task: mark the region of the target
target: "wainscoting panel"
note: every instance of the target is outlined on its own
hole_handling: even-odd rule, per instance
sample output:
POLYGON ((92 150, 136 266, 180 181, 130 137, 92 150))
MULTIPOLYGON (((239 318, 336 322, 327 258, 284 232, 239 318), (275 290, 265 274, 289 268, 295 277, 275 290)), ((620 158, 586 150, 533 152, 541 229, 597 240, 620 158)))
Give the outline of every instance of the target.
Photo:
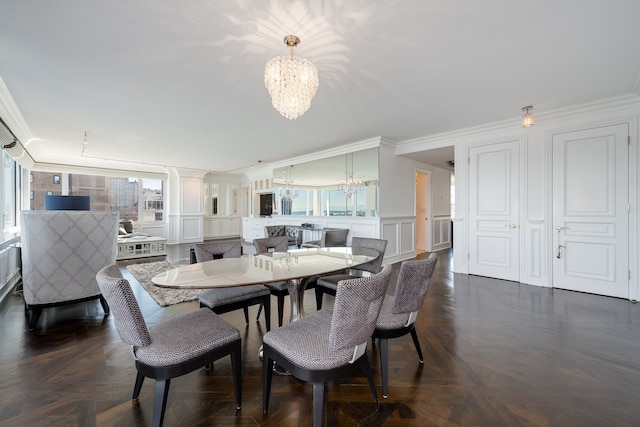
POLYGON ((200 214, 199 216, 181 216, 180 218, 181 228, 180 233, 181 237, 180 239, 180 243, 188 243, 199 242, 203 241, 203 218, 200 214))
POLYGON ((433 220, 432 245, 432 250, 436 251, 444 249, 447 249, 451 247, 451 216, 435 216, 433 220))
POLYGON ((388 241, 384 260, 383 264, 393 263, 415 257, 415 217, 402 217, 400 218, 387 218, 381 219, 381 238, 388 241))
POLYGON ((9 294, 20 279, 20 250, 12 242, 8 242, 0 246, 0 302, 9 294))

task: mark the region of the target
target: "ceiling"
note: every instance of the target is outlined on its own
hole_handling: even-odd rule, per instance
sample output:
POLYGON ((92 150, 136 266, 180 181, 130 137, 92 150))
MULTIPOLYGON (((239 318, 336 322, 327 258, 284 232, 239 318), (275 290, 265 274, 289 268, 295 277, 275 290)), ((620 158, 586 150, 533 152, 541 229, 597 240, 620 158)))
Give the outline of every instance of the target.
MULTIPOLYGON (((147 0, 109 1, 60 0, 3 2, 0 32, 0 73, 30 130, 29 141, 22 141, 37 162, 85 165, 127 165, 131 168, 150 169, 171 166, 224 172, 241 170, 260 161, 270 163, 377 137, 395 143, 494 122, 519 118, 523 106, 534 105, 533 114, 638 92, 640 77, 640 1, 632 0, 445 1, 421 0, 376 1, 368 0, 278 1, 179 0, 151 2, 147 0), (272 106, 263 81, 264 65, 271 57, 288 53, 282 38, 292 32, 302 39, 294 54, 310 59, 319 69, 320 86, 309 110, 297 120, 284 119, 272 106)), ((444 165, 453 157, 452 149, 430 152, 416 153, 414 158, 444 165)))

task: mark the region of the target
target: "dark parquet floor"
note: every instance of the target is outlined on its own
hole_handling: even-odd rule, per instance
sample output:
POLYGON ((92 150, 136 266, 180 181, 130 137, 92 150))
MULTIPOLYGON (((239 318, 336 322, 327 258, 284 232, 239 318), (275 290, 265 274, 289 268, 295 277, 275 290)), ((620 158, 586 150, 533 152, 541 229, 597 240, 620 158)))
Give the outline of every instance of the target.
MULTIPOLYGON (((451 274, 451 253, 442 251, 425 303, 416 323, 426 362, 420 366, 409 336, 393 340, 390 346, 390 396, 379 404, 373 403, 366 381, 362 377, 350 378, 328 387, 324 421, 330 426, 640 426, 640 307, 624 300, 531 286, 480 277, 451 274)), ((139 401, 130 400, 136 373, 129 348, 119 340, 111 316, 104 316, 98 301, 45 310, 36 331, 29 333, 20 296, 9 296, 0 307, 0 426, 133 426, 151 425, 153 380, 145 381, 139 401)), ((240 330, 243 340, 243 409, 235 411, 229 360, 219 360, 212 371, 199 370, 172 381, 164 426, 309 426, 312 419, 312 387, 287 376, 275 376, 269 414, 262 414, 261 367, 257 354, 265 328, 263 322, 245 325, 241 312, 222 315, 240 330)), ((132 282, 148 324, 197 308, 197 301, 160 308, 136 282, 132 282)), ((379 359, 375 345, 367 349, 379 385, 379 359)), ((305 311, 314 311, 313 291, 306 293, 305 311)))

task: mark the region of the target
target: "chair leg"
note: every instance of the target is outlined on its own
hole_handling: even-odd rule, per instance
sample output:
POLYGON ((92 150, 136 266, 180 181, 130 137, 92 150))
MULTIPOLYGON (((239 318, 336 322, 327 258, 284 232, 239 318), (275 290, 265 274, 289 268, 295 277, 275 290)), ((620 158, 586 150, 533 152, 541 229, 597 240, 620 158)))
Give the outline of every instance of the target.
POLYGON ((282 328, 283 323, 283 319, 284 301, 284 295, 278 295, 277 298, 278 319, 278 326, 282 328))
POLYGON ((379 401, 376 389, 370 364, 366 354, 361 357, 362 368, 366 376, 372 393, 373 399, 375 403, 379 403, 379 401))
POLYGON ((388 339, 384 338, 378 338, 379 344, 381 370, 382 386, 382 394, 385 399, 388 397, 388 339))
POLYGON ((110 313, 110 309, 108 304, 104 297, 101 295, 99 298, 101 305, 105 313, 105 315, 108 315, 110 313))
POLYGON ((270 394, 273 372, 273 360, 266 355, 264 355, 263 358, 263 414, 267 414, 269 404, 270 394))
POLYGON ((325 397, 325 383, 313 383, 313 427, 323 427, 324 396, 325 397))
POLYGON ((419 357, 419 360, 420 364, 424 364, 424 361, 423 356, 415 327, 411 331, 411 335, 419 357))
POLYGON ((35 330, 38 321, 42 312, 42 307, 38 306, 29 306, 30 315, 29 318, 29 326, 28 324, 29 331, 31 331, 35 330))
POLYGON ((248 307, 244 306, 246 307, 243 307, 243 310, 246 323, 247 324, 249 323, 248 312, 248 307))
POLYGON ((163 419, 165 414, 166 403, 171 379, 166 379, 164 380, 156 380, 154 396, 154 403, 152 421, 152 425, 155 427, 161 427, 163 423, 163 419))
POLYGON ((263 305, 265 317, 266 329, 267 331, 271 331, 270 330, 271 312, 270 295, 263 305))
POLYGON ((256 317, 256 321, 259 321, 259 318, 263 308, 263 304, 260 304, 259 307, 256 317))
POLYGON ((232 373, 233 377, 234 387, 236 399, 236 409, 241 409, 242 399, 242 370, 241 349, 240 342, 238 342, 231 354, 232 373))
POLYGON ((132 397, 133 400, 137 400, 139 396, 145 377, 139 371, 137 374, 132 397))
POLYGON ((324 294, 321 286, 317 285, 316 285, 315 289, 316 303, 317 309, 318 311, 322 309, 323 295, 324 294))

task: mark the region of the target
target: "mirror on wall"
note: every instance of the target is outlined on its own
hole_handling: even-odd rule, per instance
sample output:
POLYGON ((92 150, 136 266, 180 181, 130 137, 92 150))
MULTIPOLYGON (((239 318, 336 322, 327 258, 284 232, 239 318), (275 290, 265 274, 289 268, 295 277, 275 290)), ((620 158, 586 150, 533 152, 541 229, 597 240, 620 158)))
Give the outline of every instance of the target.
POLYGON ((378 217, 378 184, 379 180, 378 163, 378 147, 298 164, 289 165, 275 169, 273 173, 274 215, 354 216, 363 217, 378 217))
POLYGON ((204 212, 205 216, 238 216, 240 208, 240 185, 237 183, 233 183, 218 181, 219 178, 212 174, 207 174, 203 182, 204 192, 204 212))

